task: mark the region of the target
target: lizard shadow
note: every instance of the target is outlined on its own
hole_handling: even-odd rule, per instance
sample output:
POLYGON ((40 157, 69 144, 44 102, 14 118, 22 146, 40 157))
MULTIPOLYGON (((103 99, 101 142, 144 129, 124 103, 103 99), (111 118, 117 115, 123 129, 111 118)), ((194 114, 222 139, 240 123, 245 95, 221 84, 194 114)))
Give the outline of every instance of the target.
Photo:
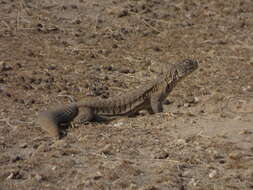
MULTIPOLYGON (((95 123, 93 124, 99 123, 103 123, 108 124, 112 121, 116 119, 116 117, 109 117, 95 116, 92 120, 88 121, 77 122, 79 126, 80 125, 87 125, 91 123, 95 123)), ((74 126, 70 123, 63 123, 59 125, 59 129, 60 129, 59 133, 60 133, 59 139, 63 138, 63 137, 67 136, 68 130, 71 128, 75 128, 75 126, 74 126)))
MULTIPOLYGON (((96 124, 96 123, 99 124, 101 123, 108 124, 113 121, 123 117, 123 116, 120 115, 116 116, 102 116, 96 115, 92 120, 88 121, 82 121, 76 122, 80 125, 87 125, 91 123, 96 124)), ((69 129, 73 127, 74 128, 76 127, 71 124, 72 123, 64 123, 60 124, 60 135, 59 137, 60 139, 66 136, 67 136, 68 130, 69 129)), ((139 115, 143 115, 139 113, 135 113, 133 114, 129 114, 128 117, 131 118, 137 117, 139 115)))

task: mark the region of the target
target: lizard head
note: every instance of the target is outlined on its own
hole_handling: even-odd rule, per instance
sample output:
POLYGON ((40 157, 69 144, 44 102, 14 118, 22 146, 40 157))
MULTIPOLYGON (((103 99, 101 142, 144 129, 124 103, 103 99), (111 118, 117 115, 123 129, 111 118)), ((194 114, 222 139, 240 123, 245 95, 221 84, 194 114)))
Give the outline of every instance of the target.
POLYGON ((176 80, 177 80, 181 79, 185 77, 189 74, 191 73, 198 68, 198 62, 194 60, 188 59, 186 59, 181 62, 174 64, 171 69, 171 77, 176 80))
POLYGON ((186 76, 198 68, 198 62, 190 59, 186 59, 181 62, 177 64, 176 65, 176 69, 179 76, 179 78, 186 76))

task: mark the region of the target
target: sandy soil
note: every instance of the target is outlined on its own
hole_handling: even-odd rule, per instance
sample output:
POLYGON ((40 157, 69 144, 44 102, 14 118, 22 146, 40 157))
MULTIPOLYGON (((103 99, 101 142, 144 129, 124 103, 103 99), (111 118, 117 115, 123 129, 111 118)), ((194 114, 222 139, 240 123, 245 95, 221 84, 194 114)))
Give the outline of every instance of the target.
POLYGON ((249 0, 215 0, 211 1, 193 0, 184 1, 156 0, 72 0, 43 0, 39 1, 27 0, 0 0, 0 180, 0 190, 47 190, 96 189, 159 190, 168 189, 189 190, 253 189, 253 30, 253 2, 249 0), (36 116, 38 112, 46 109, 54 104, 62 104, 83 99, 88 96, 96 96, 106 98, 136 88, 157 75, 163 65, 179 61, 186 58, 199 60, 200 68, 176 87, 164 107, 165 113, 152 115, 144 114, 129 118, 119 118, 107 123, 91 123, 84 125, 74 125, 68 132, 67 136, 60 140, 51 139, 36 123, 36 116))

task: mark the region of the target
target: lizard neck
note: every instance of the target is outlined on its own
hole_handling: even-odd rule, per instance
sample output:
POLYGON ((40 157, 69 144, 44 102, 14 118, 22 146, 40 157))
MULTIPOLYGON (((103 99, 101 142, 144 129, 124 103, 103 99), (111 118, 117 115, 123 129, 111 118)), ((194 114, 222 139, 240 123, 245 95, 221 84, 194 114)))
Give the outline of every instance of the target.
POLYGON ((169 94, 180 80, 180 78, 178 76, 177 72, 174 71, 169 73, 165 75, 164 74, 163 80, 165 84, 165 88, 166 94, 169 94))

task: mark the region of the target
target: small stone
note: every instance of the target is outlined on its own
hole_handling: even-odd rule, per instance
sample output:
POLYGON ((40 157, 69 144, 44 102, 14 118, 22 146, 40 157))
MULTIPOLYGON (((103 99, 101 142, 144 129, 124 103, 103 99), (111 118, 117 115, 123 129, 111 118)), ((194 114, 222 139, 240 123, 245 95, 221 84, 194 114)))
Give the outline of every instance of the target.
POLYGON ((196 187, 198 184, 199 183, 195 180, 197 179, 192 178, 188 184, 196 187))
POLYGON ((48 70, 54 70, 58 67, 55 65, 49 65, 48 68, 48 70))
POLYGON ((11 160, 13 163, 18 161, 23 160, 23 158, 19 156, 16 156, 11 159, 11 160))
POLYGON ((99 153, 108 154, 106 155, 111 154, 112 146, 111 144, 108 144, 106 145, 98 151, 99 153))
POLYGON ((78 6, 74 4, 73 4, 69 6, 73 9, 78 9, 78 6))
POLYGON ((8 180, 13 179, 21 179, 22 177, 22 175, 18 172, 20 171, 13 171, 15 172, 11 172, 11 173, 7 178, 8 180))
POLYGON ((118 48, 118 45, 117 44, 113 44, 112 47, 113 48, 118 48))
POLYGON ((132 183, 129 185, 129 189, 137 189, 138 186, 136 184, 132 183))
POLYGON ((191 175, 191 172, 189 171, 184 171, 182 174, 183 177, 187 177, 191 175))
POLYGON ((237 116, 232 119, 236 120, 242 120, 242 117, 241 116, 237 116))
POLYGON ((80 19, 76 19, 75 21, 74 19, 74 24, 81 24, 82 21, 80 19))
POLYGON ((13 69, 13 68, 5 63, 6 62, 1 61, 0 64, 1 68, 0 69, 0 71, 4 72, 2 71, 8 71, 13 69))
POLYGON ((84 60, 80 60, 82 61, 78 61, 77 64, 82 65, 86 64, 88 63, 84 60))
POLYGON ((253 131, 247 130, 248 129, 244 129, 238 134, 243 135, 248 135, 253 133, 253 131))
POLYGON ((157 47, 153 47, 153 50, 158 52, 161 51, 161 48, 156 46, 157 47))
POLYGON ((158 151, 156 154, 155 152, 154 159, 165 159, 169 157, 169 154, 165 151, 161 150, 163 151, 158 151))
POLYGON ((34 176, 37 181, 42 181, 43 177, 41 175, 37 174, 34 176))
POLYGON ((28 144, 27 146, 27 143, 23 143, 18 146, 21 148, 27 148, 28 144))
POLYGON ((14 173, 12 173, 6 178, 9 179, 13 179, 14 173))
POLYGON ((197 115, 195 115, 191 112, 186 112, 186 115, 190 117, 195 117, 197 115))
POLYGON ((253 178, 253 170, 249 168, 244 172, 245 177, 249 178, 253 178))
POLYGON ((198 103, 200 100, 198 97, 194 97, 194 103, 198 103))
POLYGON ((242 156, 242 153, 238 152, 233 152, 228 155, 230 159, 234 160, 238 160, 242 158, 243 154, 242 156))
POLYGON ((243 91, 249 91, 253 88, 249 85, 247 86, 242 88, 243 91))
POLYGON ((184 103, 183 106, 186 107, 190 107, 190 104, 188 103, 184 103))
POLYGON ((167 99, 163 101, 164 106, 165 105, 168 105, 173 103, 174 102, 167 99))
POLYGON ((117 127, 123 126, 124 123, 123 122, 120 122, 116 123, 112 126, 117 127))
POLYGON ((199 151, 203 150, 201 146, 196 146, 195 149, 199 151))
POLYGON ((105 66, 103 68, 108 71, 113 71, 113 69, 114 71, 113 66, 109 65, 105 66))
MULTIPOLYGON (((33 99, 29 99, 28 101, 27 99, 26 105, 31 105, 35 103, 36 101, 33 99)), ((26 147, 25 146, 25 148, 26 148, 26 147)))
POLYGON ((217 170, 213 170, 209 173, 208 177, 209 175, 209 178, 213 178, 217 177, 218 173, 217 170))
POLYGON ((196 124, 197 123, 196 120, 191 120, 190 123, 192 124, 196 124))
POLYGON ((117 70, 121 73, 127 74, 130 73, 130 69, 126 68, 121 68, 117 70))
POLYGON ((4 78, 1 77, 0 79, 0 83, 4 83, 5 82, 4 78))
POLYGON ((119 10, 118 17, 121 17, 128 16, 129 13, 128 12, 126 9, 124 9, 120 11, 119 10))
POLYGON ((178 139, 177 142, 177 144, 186 144, 186 140, 184 139, 178 139))
POLYGON ((4 94, 8 97, 13 97, 11 96, 13 95, 8 92, 7 92, 4 94))
POLYGON ((195 100, 193 96, 190 96, 186 98, 186 102, 189 103, 195 103, 195 100))
POLYGON ((95 180, 98 180, 102 178, 104 176, 100 173, 102 172, 97 172, 95 176, 93 176, 94 181, 95 180))
POLYGON ((220 164, 225 164, 226 162, 226 160, 222 159, 220 160, 219 161, 220 164))

